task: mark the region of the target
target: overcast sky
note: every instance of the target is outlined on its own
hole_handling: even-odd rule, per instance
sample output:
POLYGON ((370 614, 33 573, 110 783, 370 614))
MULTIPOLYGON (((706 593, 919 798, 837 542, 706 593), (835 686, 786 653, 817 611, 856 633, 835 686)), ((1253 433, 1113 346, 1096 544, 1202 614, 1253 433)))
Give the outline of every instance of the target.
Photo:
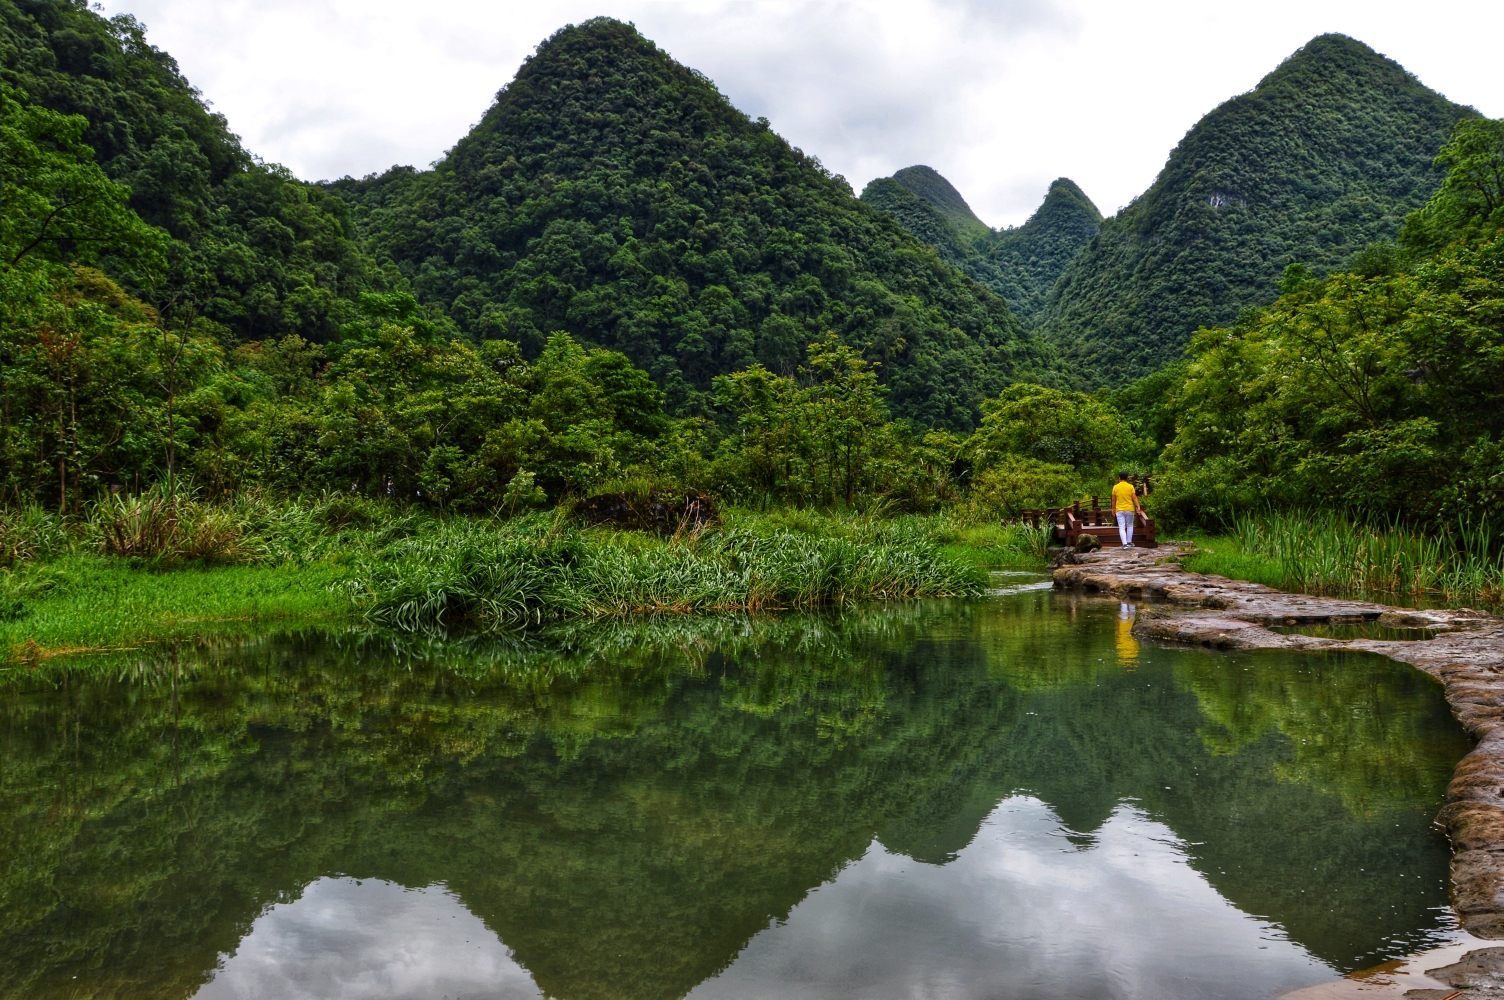
POLYGON ((1021 224, 1037 206, 1052 178, 1068 175, 1109 215, 1147 188, 1184 132, 1219 102, 1250 89, 1285 57, 1319 32, 1345 32, 1397 60, 1431 87, 1494 118, 1504 116, 1504 76, 1497 67, 1497 40, 1504 35, 1504 2, 1459 0, 1440 9, 1380 0, 1155 0, 911 0, 889 3, 722 2, 401 0, 104 0, 105 13, 133 13, 255 153, 311 180, 377 172, 397 163, 425 166, 441 156, 481 115, 533 47, 558 27, 604 13, 631 22, 676 58, 712 78, 733 103, 848 178, 858 193, 868 180, 918 162, 935 167, 957 186, 983 220, 994 226, 1021 224))

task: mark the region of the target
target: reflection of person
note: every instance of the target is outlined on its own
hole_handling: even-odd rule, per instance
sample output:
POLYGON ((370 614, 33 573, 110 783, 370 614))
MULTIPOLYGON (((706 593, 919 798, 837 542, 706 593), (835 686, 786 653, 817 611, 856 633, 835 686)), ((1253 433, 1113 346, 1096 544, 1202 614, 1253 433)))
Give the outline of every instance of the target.
POLYGON ((1125 547, 1132 545, 1135 525, 1135 512, 1142 515, 1143 509, 1138 498, 1135 487, 1127 481, 1129 473, 1119 472, 1119 481, 1112 489, 1113 507, 1118 526, 1121 545, 1125 547))

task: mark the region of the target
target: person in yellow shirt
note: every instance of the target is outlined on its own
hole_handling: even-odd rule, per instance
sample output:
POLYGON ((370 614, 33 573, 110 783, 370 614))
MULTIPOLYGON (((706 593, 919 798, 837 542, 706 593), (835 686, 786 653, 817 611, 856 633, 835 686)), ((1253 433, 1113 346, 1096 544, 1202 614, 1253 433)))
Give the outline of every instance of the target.
POLYGON ((1113 505, 1121 543, 1125 547, 1131 546, 1133 542, 1136 514, 1144 514, 1135 488, 1128 480, 1129 472, 1119 472, 1119 481, 1111 490, 1113 505))

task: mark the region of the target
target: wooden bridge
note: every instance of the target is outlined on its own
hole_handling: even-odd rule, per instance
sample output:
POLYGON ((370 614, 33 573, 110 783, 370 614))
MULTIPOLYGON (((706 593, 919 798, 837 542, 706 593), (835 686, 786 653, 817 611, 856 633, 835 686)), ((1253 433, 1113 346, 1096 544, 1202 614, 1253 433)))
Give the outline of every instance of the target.
MULTIPOLYGON (((1085 507, 1080 500, 1069 507, 1025 510, 1022 515, 1025 522, 1037 528, 1047 524, 1053 527, 1053 540, 1058 543, 1073 548, 1084 534, 1097 537, 1103 547, 1119 547, 1120 543, 1115 516, 1111 509, 1111 497, 1106 498, 1107 504, 1103 507, 1103 498, 1094 495, 1090 499, 1090 508, 1085 507)), ((1151 518, 1141 516, 1136 518, 1133 545, 1137 547, 1157 548, 1155 521, 1151 518)), ((1141 498, 1152 494, 1152 476, 1129 476, 1129 481, 1137 488, 1141 498)))

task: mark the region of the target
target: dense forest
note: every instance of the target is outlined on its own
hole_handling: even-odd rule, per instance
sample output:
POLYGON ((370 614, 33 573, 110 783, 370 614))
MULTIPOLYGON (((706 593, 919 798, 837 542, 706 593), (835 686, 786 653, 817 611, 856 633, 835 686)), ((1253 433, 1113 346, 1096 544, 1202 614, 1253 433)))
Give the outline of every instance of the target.
POLYGON ((1504 487, 1499 255, 1501 126, 1435 96, 1393 63, 1338 35, 1316 38, 1250 93, 1216 109, 1182 142, 1155 188, 1107 224, 1075 185, 1060 179, 1025 227, 990 231, 939 173, 915 166, 868 186, 865 200, 627 26, 604 18, 560 31, 536 50, 479 125, 433 168, 312 186, 252 157, 129 16, 108 20, 72 0, 3 0, 3 210, 0 214, 0 495, 11 508, 35 503, 73 517, 107 494, 185 487, 206 498, 249 491, 348 491, 455 511, 519 511, 607 490, 706 491, 731 502, 899 511, 957 510, 991 519, 1100 492, 1117 467, 1163 472, 1155 510, 1173 522, 1212 525, 1265 505, 1329 507, 1432 524, 1497 504, 1504 487), (986 284, 1027 314, 1063 267, 1040 322, 1075 353, 1063 366, 986 284))
POLYGON ((1211 522, 1240 510, 1318 506, 1371 512, 1424 524, 1476 522, 1497 510, 1504 499, 1504 122, 1473 117, 1460 123, 1437 159, 1448 174, 1438 193, 1406 220, 1396 243, 1376 243, 1357 255, 1347 269, 1324 277, 1296 263, 1285 270, 1278 302, 1266 309, 1247 312, 1231 328, 1203 329, 1194 336, 1190 361, 1160 376, 1134 402, 1145 409, 1166 408, 1173 413, 1175 433, 1162 455, 1173 494, 1162 497, 1168 513, 1211 522))
POLYGON ((1100 229, 1103 221, 1098 209, 1073 181, 1062 177, 1052 183, 1040 208, 1020 227, 993 231, 978 219, 955 188, 931 167, 917 166, 902 169, 890 178, 879 178, 869 183, 860 196, 864 202, 890 215, 921 240, 933 246, 942 258, 1001 296, 1025 325, 1032 326, 1061 272, 1100 229))
POLYGON ((831 331, 879 367, 894 412, 921 425, 964 431, 973 427, 982 399, 1021 377, 1050 377, 1047 355, 1018 325, 1002 301, 942 262, 901 227, 853 199, 847 182, 736 109, 702 76, 676 63, 627 24, 598 18, 557 32, 530 57, 484 117, 431 171, 396 168, 378 177, 336 182, 328 189, 348 201, 376 256, 397 262, 421 302, 438 304, 474 339, 508 338, 532 358, 552 331, 565 330, 581 341, 621 352, 654 377, 674 415, 706 414, 715 377, 758 364, 785 375, 802 364, 806 345, 831 331))
POLYGON ((1279 296, 1280 275, 1290 263, 1301 263, 1318 275, 1336 271, 1368 243, 1394 238, 1407 214, 1421 206, 1442 181, 1443 168, 1432 161, 1457 121, 1478 114, 1428 89, 1397 64, 1345 35, 1322 35, 1299 50, 1249 92, 1224 103, 1199 121, 1176 147, 1153 186, 1115 217, 1067 268, 1050 293, 1038 327, 1098 384, 1120 385, 1178 359, 1196 329, 1231 324, 1245 308, 1266 306, 1279 296))

